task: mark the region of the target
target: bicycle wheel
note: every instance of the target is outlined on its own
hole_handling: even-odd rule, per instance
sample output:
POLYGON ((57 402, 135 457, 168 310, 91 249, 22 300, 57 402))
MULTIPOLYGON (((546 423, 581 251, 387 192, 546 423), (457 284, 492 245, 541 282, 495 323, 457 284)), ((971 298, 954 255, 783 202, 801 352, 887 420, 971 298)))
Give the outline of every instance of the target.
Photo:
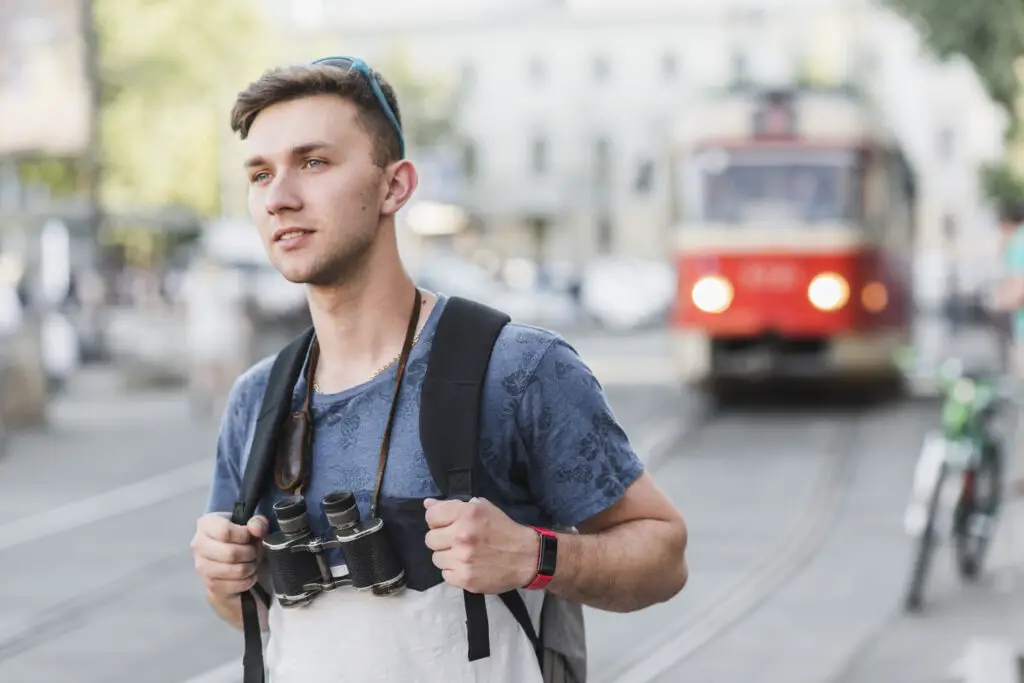
POLYGON ((905 611, 916 612, 921 608, 923 600, 923 592, 935 547, 936 536, 935 532, 939 506, 944 483, 949 471, 948 466, 944 461, 940 466, 934 487, 929 498, 926 523, 918 541, 917 549, 904 602, 905 611))
POLYGON ((976 468, 965 473, 964 489, 957 507, 954 530, 954 547, 957 572, 963 580, 976 580, 980 574, 992 538, 1001 501, 1002 485, 1002 451, 1000 445, 990 443, 985 446, 976 468))

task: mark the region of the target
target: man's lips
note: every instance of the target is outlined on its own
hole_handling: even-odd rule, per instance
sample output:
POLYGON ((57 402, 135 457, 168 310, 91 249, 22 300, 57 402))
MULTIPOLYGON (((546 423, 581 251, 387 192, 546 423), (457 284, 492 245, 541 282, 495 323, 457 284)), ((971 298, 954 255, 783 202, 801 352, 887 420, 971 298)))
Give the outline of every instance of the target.
POLYGON ((274 232, 272 238, 274 242, 286 241, 291 240, 310 234, 315 231, 309 229, 294 227, 289 227, 287 228, 280 228, 274 232))

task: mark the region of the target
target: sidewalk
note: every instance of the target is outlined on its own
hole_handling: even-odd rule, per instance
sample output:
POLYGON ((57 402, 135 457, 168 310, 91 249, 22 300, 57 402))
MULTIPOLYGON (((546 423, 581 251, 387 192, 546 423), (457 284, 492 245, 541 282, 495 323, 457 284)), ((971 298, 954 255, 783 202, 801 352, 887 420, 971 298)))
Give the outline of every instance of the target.
POLYGON ((0 460, 0 519, 8 522, 87 499, 209 460, 214 454, 218 425, 216 421, 198 422, 190 418, 188 401, 181 391, 158 389, 125 391, 115 369, 101 366, 82 369, 50 403, 46 427, 13 433, 10 452, 0 460))
MULTIPOLYGON (((981 577, 974 583, 963 582, 954 574, 952 548, 946 543, 939 547, 929 579, 923 612, 909 615, 894 604, 890 619, 861 644, 844 674, 828 683, 1024 683, 1018 671, 1018 659, 1024 652, 1024 538, 1024 501, 1015 501, 1005 507, 988 561, 981 577)), ((897 565, 893 569, 901 572, 909 566, 897 565)))
POLYGON ((52 402, 48 410, 51 428, 60 431, 101 431, 110 429, 121 430, 157 424, 190 423, 187 395, 179 388, 154 387, 150 388, 134 387, 129 388, 124 369, 113 366, 89 366, 78 370, 67 386, 52 402))
POLYGON ((987 588, 988 595, 979 599, 979 612, 982 619, 966 642, 962 657, 954 662, 950 668, 951 679, 968 683, 1024 683, 1024 586, 1024 499, 1018 498, 1005 502, 988 562, 988 584, 978 588, 987 588))

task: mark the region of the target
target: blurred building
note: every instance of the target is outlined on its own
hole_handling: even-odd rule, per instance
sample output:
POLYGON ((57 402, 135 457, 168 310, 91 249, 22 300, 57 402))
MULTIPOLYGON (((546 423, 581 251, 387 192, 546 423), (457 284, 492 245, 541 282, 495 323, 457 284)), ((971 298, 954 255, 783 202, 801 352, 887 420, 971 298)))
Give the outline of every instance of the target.
MULTIPOLYGON (((46 158, 64 160, 80 158, 85 152, 89 141, 89 91, 82 28, 82 0, 9 0, 0 4, 0 146, 0 229, 4 219, 15 220, 37 211, 54 212, 53 200, 42 185, 26 183, 19 170, 24 161, 46 158)), ((61 207, 65 211, 75 212, 71 207, 61 207)))
POLYGON ((922 244, 944 251, 966 235, 974 236, 987 220, 977 181, 977 164, 1001 154, 1003 120, 970 70, 961 63, 937 64, 923 49, 917 35, 906 22, 864 0, 722 0, 713 4, 697 0, 600 0, 505 2, 379 3, 378 8, 333 0, 297 0, 276 5, 281 20, 290 20, 303 37, 295 58, 312 58, 309 35, 318 35, 317 49, 329 43, 334 53, 362 55, 386 73, 398 59, 417 75, 446 87, 454 101, 456 135, 447 146, 460 162, 453 177, 443 184, 476 218, 488 241, 506 255, 570 259, 582 264, 602 254, 656 258, 667 257, 670 208, 667 139, 673 121, 701 92, 739 82, 786 83, 802 75, 830 81, 856 80, 879 98, 919 175, 922 244))

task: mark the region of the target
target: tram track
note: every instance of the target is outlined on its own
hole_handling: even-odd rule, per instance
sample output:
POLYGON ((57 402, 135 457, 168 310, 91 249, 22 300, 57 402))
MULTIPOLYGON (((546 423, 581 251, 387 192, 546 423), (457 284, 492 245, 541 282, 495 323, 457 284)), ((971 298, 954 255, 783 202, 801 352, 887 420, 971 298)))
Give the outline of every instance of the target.
MULTIPOLYGON (((814 483, 813 493, 796 521, 785 535, 752 563, 740 579, 668 627, 646 647, 634 652, 628 661, 604 675, 596 672, 595 683, 651 683, 753 615, 763 604, 780 591, 816 558, 838 520, 858 462, 857 437, 869 422, 874 411, 861 409, 855 412, 830 418, 830 438, 814 483)), ((723 428, 718 418, 712 415, 701 426, 702 431, 723 428)), ((794 438, 798 438, 798 428, 794 428, 794 438)))

